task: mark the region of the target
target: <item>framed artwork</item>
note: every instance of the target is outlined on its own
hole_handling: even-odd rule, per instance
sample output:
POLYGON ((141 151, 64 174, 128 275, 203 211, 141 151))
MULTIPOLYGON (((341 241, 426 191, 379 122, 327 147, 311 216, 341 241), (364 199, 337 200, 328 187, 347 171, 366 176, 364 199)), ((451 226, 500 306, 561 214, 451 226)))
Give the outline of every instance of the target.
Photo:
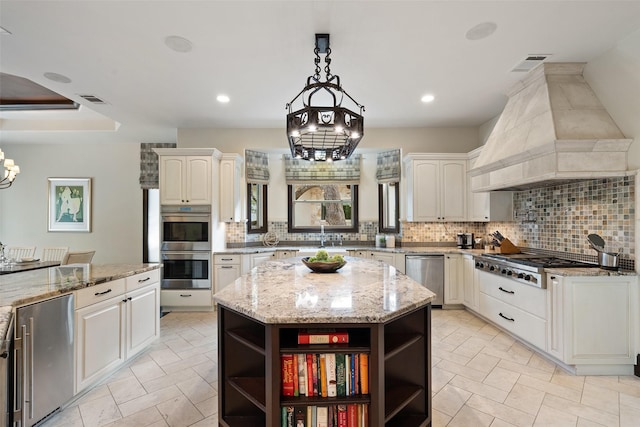
POLYGON ((48 231, 79 232, 91 232, 91 178, 48 178, 48 231))

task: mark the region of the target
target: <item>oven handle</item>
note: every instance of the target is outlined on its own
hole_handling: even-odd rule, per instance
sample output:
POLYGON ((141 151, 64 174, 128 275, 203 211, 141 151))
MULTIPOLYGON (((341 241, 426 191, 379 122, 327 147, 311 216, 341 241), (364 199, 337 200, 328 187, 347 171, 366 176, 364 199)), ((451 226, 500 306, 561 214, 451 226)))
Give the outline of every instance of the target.
POLYGON ((211 251, 162 251, 161 254, 161 259, 164 260, 211 260, 211 251))

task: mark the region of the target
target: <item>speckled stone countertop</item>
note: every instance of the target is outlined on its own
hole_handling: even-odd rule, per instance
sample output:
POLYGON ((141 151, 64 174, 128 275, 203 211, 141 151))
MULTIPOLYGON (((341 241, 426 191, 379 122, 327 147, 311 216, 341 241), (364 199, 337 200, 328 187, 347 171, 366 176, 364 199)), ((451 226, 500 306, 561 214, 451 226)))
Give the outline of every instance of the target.
POLYGON ((63 266, 29 271, 5 275, 0 275, 0 341, 5 337, 14 307, 43 300, 84 288, 160 268, 160 264, 111 264, 107 265, 87 264, 72 264, 63 266))
MULTIPOLYGON (((418 253, 440 253, 444 254, 453 253, 457 253, 479 255, 485 252, 480 249, 460 249, 455 246, 435 246, 413 247, 380 248, 372 246, 360 246, 347 245, 343 246, 328 246, 323 249, 330 251, 334 251, 369 250, 378 252, 401 253, 407 254, 418 253)), ((308 252, 316 251, 322 248, 315 246, 282 246, 268 247, 254 246, 256 247, 233 248, 229 248, 219 251, 215 251, 214 254, 248 254, 268 252, 272 252, 278 250, 295 251, 293 250, 308 252)))
POLYGON ((264 323, 279 324, 308 323, 383 323, 429 303, 435 297, 434 293, 383 262, 344 257, 349 262, 336 273, 316 273, 307 268, 299 257, 263 263, 214 295, 214 299, 222 305, 264 323))
POLYGON ((545 273, 555 274, 559 276, 634 276, 638 275, 635 271, 629 270, 609 270, 601 268, 595 266, 591 268, 545 268, 545 273))

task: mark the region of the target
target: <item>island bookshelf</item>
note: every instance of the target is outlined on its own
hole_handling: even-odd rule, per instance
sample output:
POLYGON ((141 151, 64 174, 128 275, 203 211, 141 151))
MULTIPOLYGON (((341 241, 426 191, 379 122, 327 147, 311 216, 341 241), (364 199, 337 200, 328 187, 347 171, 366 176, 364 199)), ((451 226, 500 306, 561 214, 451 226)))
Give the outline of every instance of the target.
POLYGON ((281 427, 281 410, 283 406, 329 405, 359 403, 369 403, 369 427, 419 427, 431 425, 431 304, 393 317, 384 323, 320 323, 266 324, 219 304, 218 308, 219 396, 219 422, 222 427, 281 427), (369 353, 369 394, 339 397, 299 396, 281 396, 281 353, 369 353), (347 329, 349 333, 349 344, 336 344, 297 345, 297 333, 299 329, 328 328, 347 329))

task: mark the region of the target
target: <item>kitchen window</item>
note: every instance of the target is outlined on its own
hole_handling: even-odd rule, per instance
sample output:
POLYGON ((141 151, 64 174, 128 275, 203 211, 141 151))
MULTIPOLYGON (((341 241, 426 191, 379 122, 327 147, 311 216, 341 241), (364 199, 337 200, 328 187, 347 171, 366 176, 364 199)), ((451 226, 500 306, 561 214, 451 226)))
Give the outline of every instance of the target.
POLYGON ((382 183, 378 185, 379 203, 379 231, 382 233, 400 233, 399 214, 399 182, 390 182, 388 183, 382 183))
POLYGON ((248 214, 247 223, 247 233, 251 234, 256 233, 265 233, 268 231, 267 222, 267 185, 259 183, 247 183, 247 216, 248 214))
POLYGON ((353 184, 327 183, 329 184, 294 184, 288 186, 288 199, 289 203, 288 218, 288 232, 319 232, 324 225, 324 232, 358 232, 358 186, 353 184))

